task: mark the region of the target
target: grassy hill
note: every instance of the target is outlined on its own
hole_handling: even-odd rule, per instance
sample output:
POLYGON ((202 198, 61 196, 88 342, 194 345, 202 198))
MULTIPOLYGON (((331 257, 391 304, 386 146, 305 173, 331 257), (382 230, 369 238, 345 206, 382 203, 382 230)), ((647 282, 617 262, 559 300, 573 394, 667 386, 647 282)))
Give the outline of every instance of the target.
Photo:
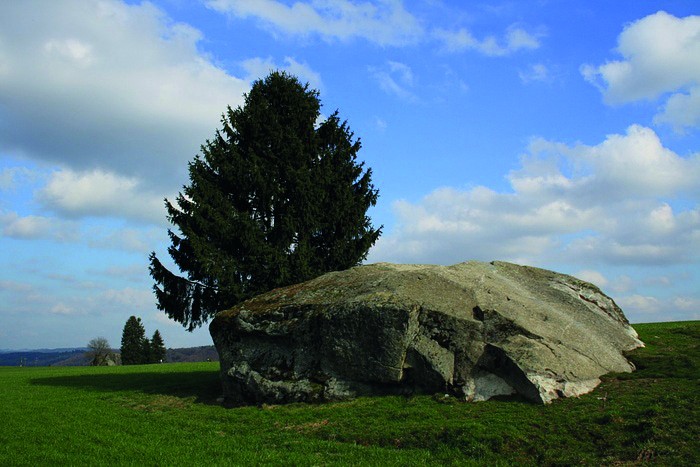
POLYGON ((464 403, 442 396, 362 398, 351 402, 318 405, 300 404, 224 409, 216 401, 219 394, 218 363, 185 363, 118 367, 0 368, 0 465, 130 465, 333 464, 413 465, 523 464, 527 465, 618 464, 700 465, 700 370, 700 322, 634 325, 647 346, 630 354, 639 370, 633 374, 609 375, 595 392, 576 399, 560 400, 544 407, 517 400, 493 400, 480 403, 464 403))

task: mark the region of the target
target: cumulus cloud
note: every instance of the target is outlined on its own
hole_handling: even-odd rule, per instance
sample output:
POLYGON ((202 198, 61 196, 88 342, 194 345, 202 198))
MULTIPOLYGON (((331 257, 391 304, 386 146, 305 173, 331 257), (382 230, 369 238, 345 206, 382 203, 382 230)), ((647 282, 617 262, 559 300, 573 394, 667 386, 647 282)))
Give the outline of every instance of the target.
POLYGON ((67 169, 57 171, 51 174, 47 183, 39 192, 38 197, 46 207, 53 210, 66 217, 75 218, 90 216, 99 217, 119 217, 157 224, 165 222, 165 211, 163 197, 148 190, 138 178, 126 177, 100 170, 80 172, 67 169))
MULTIPOLYGON (((82 243, 91 248, 106 250, 115 250, 123 252, 138 253, 143 257, 153 250, 154 245, 164 241, 165 235, 162 227, 150 227, 140 226, 136 228, 124 227, 117 225, 97 225, 89 222, 85 223, 53 217, 30 215, 23 216, 11 211, 0 213, 0 237, 8 238, 16 240, 49 240, 60 243, 82 243)), ((146 271, 145 266, 140 265, 140 273, 146 271)), ((88 286, 84 282, 80 287, 84 288, 88 286)), ((59 277, 54 275, 52 279, 59 277)))
POLYGON ((506 31, 503 37, 499 39, 496 36, 490 35, 481 40, 474 37, 471 32, 464 28, 457 30, 449 30, 438 28, 433 33, 434 37, 442 44, 444 49, 449 52, 462 52, 468 50, 474 50, 487 56, 506 56, 521 50, 530 50, 539 48, 541 44, 540 39, 544 34, 541 32, 533 33, 512 24, 506 31))
POLYGON ((26 239, 40 238, 48 235, 51 230, 51 220, 45 217, 35 216, 34 215, 21 217, 14 213, 3 215, 3 235, 8 237, 26 239))
POLYGON ((416 203, 398 201, 392 206, 398 222, 394 232, 382 237, 369 255, 372 261, 422 262, 449 264, 469 258, 488 260, 502 259, 533 264, 571 263, 576 264, 677 264, 695 261, 700 250, 700 208, 682 209, 673 207, 676 201, 687 201, 697 204, 700 174, 700 154, 685 158, 662 146, 652 129, 632 125, 624 135, 613 134, 597 145, 566 145, 539 139, 533 141, 519 168, 508 174, 512 192, 498 192, 482 186, 466 190, 445 187, 435 190, 416 203))
POLYGON ((685 93, 680 92, 671 95, 663 106, 663 110, 654 117, 654 124, 667 124, 672 126, 678 133, 684 133, 686 128, 700 127, 700 86, 694 86, 685 93))
POLYGON ((261 24, 272 32, 300 36, 317 35, 326 40, 347 40, 359 38, 385 46, 398 46, 416 42, 424 33, 418 20, 404 8, 401 0, 381 0, 377 2, 368 2, 344 0, 330 0, 305 2, 297 1, 290 5, 276 0, 261 0, 257 1, 239 0, 210 0, 206 4, 216 11, 238 18, 257 18, 261 24))
POLYGON ((668 123, 676 128, 697 127, 700 123, 700 16, 676 17, 665 12, 659 11, 626 26, 618 38, 617 52, 623 57, 619 60, 612 60, 598 66, 587 64, 581 67, 582 76, 601 90, 608 104, 621 104, 644 99, 653 100, 660 98, 665 99, 664 109, 656 116, 655 123, 668 123))
POLYGON ((125 176, 140 176, 156 186, 178 186, 181 182, 188 162, 198 151, 199 145, 212 136, 227 105, 239 105, 249 84, 229 75, 196 48, 202 36, 196 29, 170 20, 163 12, 148 2, 131 5, 114 0, 68 0, 56 2, 29 1, 3 3, 0 18, 0 142, 6 153, 46 161, 78 171, 99 169, 125 176))
POLYGON ((609 283, 606 277, 601 273, 597 271, 593 270, 584 270, 577 272, 574 276, 580 279, 591 283, 601 288, 605 288, 609 283))
POLYGON ((530 146, 531 156, 524 159, 522 168, 510 174, 509 179, 517 191, 537 193, 550 196, 561 190, 567 190, 575 194, 578 200, 589 202, 613 201, 620 202, 633 197, 642 199, 692 193, 697 195, 700 188, 696 182, 700 174, 700 153, 685 158, 664 147, 658 136, 652 129, 638 125, 631 125, 624 134, 614 134, 607 136, 606 140, 596 146, 578 145, 572 147, 539 139, 534 140, 530 146), (557 161, 567 163, 575 173, 576 177, 568 177, 553 163, 557 161))
POLYGON ((78 225, 74 222, 42 216, 32 215, 23 216, 10 210, 9 212, 0 212, 0 234, 5 237, 22 240, 49 239, 61 242, 70 242, 75 241, 80 237, 78 225))

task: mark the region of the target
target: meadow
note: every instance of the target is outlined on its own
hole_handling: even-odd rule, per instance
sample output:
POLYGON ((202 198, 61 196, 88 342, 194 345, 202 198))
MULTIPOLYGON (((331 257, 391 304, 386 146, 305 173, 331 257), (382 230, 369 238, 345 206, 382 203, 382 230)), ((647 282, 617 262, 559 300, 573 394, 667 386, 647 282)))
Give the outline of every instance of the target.
POLYGON ((0 367, 0 465, 327 465, 335 464, 404 465, 575 465, 700 465, 700 414, 699 401, 700 322, 635 324, 646 347, 630 353, 638 369, 635 373, 608 375, 594 392, 578 398, 557 401, 545 407, 518 400, 495 400, 468 404, 443 395, 428 396, 363 398, 343 403, 226 408, 216 402, 220 394, 218 363, 188 363, 111 367, 0 367))

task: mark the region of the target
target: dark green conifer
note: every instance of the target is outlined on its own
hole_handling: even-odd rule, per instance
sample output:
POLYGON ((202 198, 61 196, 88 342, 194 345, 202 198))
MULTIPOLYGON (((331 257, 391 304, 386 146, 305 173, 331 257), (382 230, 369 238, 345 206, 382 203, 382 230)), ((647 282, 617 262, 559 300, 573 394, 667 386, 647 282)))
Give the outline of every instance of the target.
POLYGON ((148 363, 147 355, 148 347, 146 346, 147 340, 145 336, 145 330, 140 319, 132 315, 127 321, 124 327, 121 342, 121 357, 123 365, 139 364, 148 363))
POLYGON ((151 344, 151 343, 148 338, 144 338, 142 344, 142 354, 140 363, 145 364, 149 363, 153 363, 152 359, 151 344))
POLYGON ((242 107, 228 109, 222 120, 222 126, 189 165, 190 182, 173 203, 166 200, 168 219, 178 230, 168 230, 172 245, 167 249, 182 277, 170 271, 151 252, 150 265, 158 307, 191 331, 219 312, 245 299, 275 288, 307 280, 330 271, 345 269, 359 264, 380 235, 381 227, 375 230, 365 212, 376 203, 378 193, 371 181, 371 170, 356 160, 360 142, 335 112, 318 124, 321 104, 318 93, 286 73, 273 72, 263 80, 255 82, 242 107))
POLYGON ((150 342, 150 352, 149 359, 150 363, 161 363, 165 362, 166 358, 166 348, 163 340, 161 334, 156 329, 150 342))

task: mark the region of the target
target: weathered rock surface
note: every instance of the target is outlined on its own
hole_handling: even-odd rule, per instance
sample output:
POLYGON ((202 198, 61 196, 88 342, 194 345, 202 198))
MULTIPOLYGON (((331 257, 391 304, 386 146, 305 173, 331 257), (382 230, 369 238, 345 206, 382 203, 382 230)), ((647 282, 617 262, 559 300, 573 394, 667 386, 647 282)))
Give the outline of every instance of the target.
POLYGON ((626 319, 621 309, 595 286, 572 277, 545 270, 501 262, 468 262, 450 266, 375 264, 332 273, 304 283, 271 291, 218 314, 209 328, 219 354, 225 398, 233 404, 340 400, 362 395, 431 393, 444 392, 475 402, 499 395, 518 394, 534 402, 547 403, 554 399, 587 393, 600 383, 599 376, 611 372, 628 372, 635 369, 622 353, 643 345, 626 319))

